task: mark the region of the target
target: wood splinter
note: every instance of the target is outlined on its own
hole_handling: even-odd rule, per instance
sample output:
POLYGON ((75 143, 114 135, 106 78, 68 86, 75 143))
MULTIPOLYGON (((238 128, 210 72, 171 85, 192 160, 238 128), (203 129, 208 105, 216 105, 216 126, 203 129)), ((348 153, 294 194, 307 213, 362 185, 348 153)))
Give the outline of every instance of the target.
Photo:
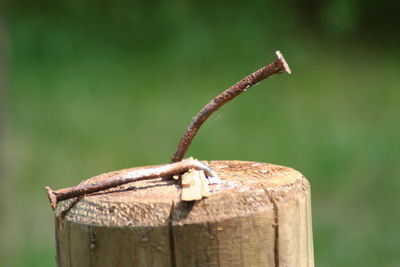
POLYGON ((191 201, 200 200, 204 197, 208 197, 210 193, 209 183, 203 171, 201 170, 190 169, 182 175, 182 179, 181 182, 182 186, 181 201, 191 201))

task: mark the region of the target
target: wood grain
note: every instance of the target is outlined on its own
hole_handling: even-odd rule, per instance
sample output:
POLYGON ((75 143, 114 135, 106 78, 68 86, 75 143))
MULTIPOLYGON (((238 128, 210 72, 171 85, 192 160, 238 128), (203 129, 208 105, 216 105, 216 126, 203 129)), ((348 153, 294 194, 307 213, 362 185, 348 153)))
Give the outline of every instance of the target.
MULTIPOLYGON (((302 174, 290 168, 271 164, 239 161, 215 161, 207 163, 218 173, 223 182, 221 185, 210 185, 210 197, 194 202, 180 202, 181 188, 172 181, 157 179, 128 184, 93 195, 86 196, 78 201, 68 200, 60 203, 56 211, 56 226, 57 260, 58 266, 314 266, 311 221, 310 186, 302 174)), ((129 169, 99 175, 82 183, 87 183, 116 177, 133 169, 129 169)))

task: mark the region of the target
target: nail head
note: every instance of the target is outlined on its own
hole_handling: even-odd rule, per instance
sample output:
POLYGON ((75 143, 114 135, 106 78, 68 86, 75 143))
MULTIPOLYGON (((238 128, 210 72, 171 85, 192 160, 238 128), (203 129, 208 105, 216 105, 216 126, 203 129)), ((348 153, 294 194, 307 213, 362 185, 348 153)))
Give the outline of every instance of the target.
POLYGON ((291 70, 288 64, 280 51, 276 51, 276 55, 277 57, 281 62, 283 66, 284 71, 289 74, 291 74, 291 70))
POLYGON ((49 201, 50 201, 52 209, 55 210, 56 208, 57 200, 56 196, 54 192, 50 187, 46 186, 45 188, 47 192, 49 201))

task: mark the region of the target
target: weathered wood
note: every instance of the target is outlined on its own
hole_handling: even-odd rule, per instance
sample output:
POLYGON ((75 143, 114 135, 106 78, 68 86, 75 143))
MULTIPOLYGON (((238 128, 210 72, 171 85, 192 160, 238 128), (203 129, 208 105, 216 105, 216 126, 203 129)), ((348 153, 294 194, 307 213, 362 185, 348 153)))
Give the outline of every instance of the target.
MULTIPOLYGON (((290 168, 271 164, 237 161, 215 161, 209 163, 224 182, 220 185, 210 185, 210 197, 194 202, 180 202, 181 188, 172 181, 165 181, 158 179, 133 183, 85 197, 79 200, 69 200, 61 202, 56 211, 56 226, 57 260, 58 266, 215 266, 314 266, 311 221, 310 189, 309 184, 302 174, 290 168)), ((86 183, 117 176, 132 170, 130 169, 105 174, 91 178, 86 183)))

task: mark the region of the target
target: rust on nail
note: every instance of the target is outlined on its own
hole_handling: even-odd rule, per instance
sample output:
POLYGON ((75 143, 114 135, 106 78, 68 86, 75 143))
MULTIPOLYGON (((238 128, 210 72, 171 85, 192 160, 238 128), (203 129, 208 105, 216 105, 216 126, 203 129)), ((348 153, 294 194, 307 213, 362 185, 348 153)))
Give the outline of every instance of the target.
POLYGON ((55 210, 57 203, 60 201, 97 192, 132 182, 179 174, 184 173, 190 169, 203 170, 207 177, 213 181, 219 181, 218 175, 209 167, 205 164, 195 159, 186 159, 179 162, 143 168, 129 172, 119 177, 93 184, 87 184, 64 188, 54 191, 49 186, 45 186, 52 209, 55 210))
POLYGON ((271 76, 282 72, 291 73, 289 66, 280 51, 276 51, 276 60, 270 64, 254 72, 224 91, 204 106, 193 119, 187 128, 179 143, 176 151, 171 158, 171 162, 177 162, 183 159, 192 141, 202 124, 216 111, 222 106, 237 96, 263 80, 271 76))

